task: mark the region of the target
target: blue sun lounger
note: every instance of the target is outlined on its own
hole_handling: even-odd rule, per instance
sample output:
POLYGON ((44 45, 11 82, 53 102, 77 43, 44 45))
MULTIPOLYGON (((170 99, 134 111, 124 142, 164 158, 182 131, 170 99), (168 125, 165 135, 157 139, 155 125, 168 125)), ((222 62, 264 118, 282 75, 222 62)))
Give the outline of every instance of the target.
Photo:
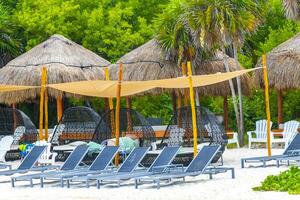
POLYGON ((4 171, 0 171, 0 175, 10 176, 11 175, 18 173, 26 173, 30 171, 42 171, 50 169, 57 168, 57 166, 34 166, 46 148, 46 146, 34 146, 26 156, 17 169, 6 170, 4 171))
POLYGON ((233 178, 235 177, 234 172, 234 168, 228 167, 209 167, 210 164, 214 157, 218 152, 221 147, 220 145, 208 145, 210 146, 205 146, 201 149, 197 155, 186 168, 181 167, 179 168, 174 168, 172 171, 172 167, 170 170, 163 173, 149 175, 147 176, 139 177, 135 178, 135 188, 138 188, 138 185, 144 181, 148 182, 148 181, 156 183, 158 189, 160 188, 160 184, 161 180, 165 180, 169 181, 173 179, 181 179, 182 177, 183 181, 185 181, 185 177, 190 176, 197 176, 201 174, 207 174, 211 175, 212 174, 221 173, 229 171, 231 171, 232 175, 232 179, 233 178))
MULTIPOLYGON (((132 151, 125 160, 117 171, 109 173, 105 173, 94 175, 89 175, 82 177, 74 177, 66 179, 67 181, 68 186, 69 188, 70 181, 75 181, 84 182, 86 183, 86 187, 89 187, 89 182, 95 180, 100 179, 105 176, 118 175, 122 174, 129 173, 133 172, 137 167, 145 156, 149 150, 149 147, 138 147, 133 150, 132 151)), ((101 182, 97 181, 97 187, 100 187, 100 183, 101 182)))
POLYGON ((88 146, 86 145, 81 145, 79 146, 78 146, 74 149, 65 162, 59 169, 60 170, 54 170, 41 173, 32 174, 14 177, 11 177, 11 181, 12 187, 15 187, 15 182, 18 181, 28 181, 30 182, 30 186, 33 187, 33 179, 40 179, 41 185, 42 188, 43 186, 43 176, 45 176, 47 174, 55 173, 59 173, 64 172, 69 170, 73 170, 79 165, 81 161, 84 157, 88 151, 88 146))
POLYGON ((114 168, 108 169, 108 168, 116 154, 118 153, 119 147, 115 146, 106 146, 98 155, 93 162, 88 168, 80 169, 69 170, 65 172, 61 173, 53 173, 42 175, 42 177, 46 180, 60 180, 61 184, 61 187, 64 187, 64 179, 71 177, 76 177, 85 176, 91 174, 98 174, 106 172, 107 173, 111 172, 114 168))
POLYGON ((165 147, 162 151, 153 162, 149 168, 147 169, 141 169, 139 170, 137 169, 133 171, 127 172, 122 171, 124 172, 115 173, 97 177, 97 184, 98 188, 100 188, 100 184, 102 184, 105 182, 117 182, 119 187, 121 182, 122 181, 127 180, 142 176, 150 175, 154 173, 162 173, 165 169, 171 167, 175 167, 172 165, 170 165, 173 160, 177 154, 180 148, 181 147, 165 147))
POLYGON ((241 161, 241 168, 244 168, 246 162, 251 163, 260 163, 264 164, 261 166, 266 167, 266 163, 269 161, 277 161, 277 166, 279 166, 280 159, 285 160, 289 160, 289 158, 292 159, 293 157, 300 156, 300 134, 296 134, 292 141, 291 142, 288 146, 283 153, 284 154, 279 155, 265 156, 258 157, 242 158, 241 161))

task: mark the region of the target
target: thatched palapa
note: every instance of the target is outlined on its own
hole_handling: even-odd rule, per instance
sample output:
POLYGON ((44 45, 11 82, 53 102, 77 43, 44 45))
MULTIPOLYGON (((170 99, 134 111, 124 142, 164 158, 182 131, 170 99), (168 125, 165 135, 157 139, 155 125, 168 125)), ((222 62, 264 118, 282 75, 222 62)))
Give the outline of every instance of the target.
MULTIPOLYGON (((60 35, 53 35, 47 40, 28 51, 10 62, 0 70, 0 84, 19 85, 26 85, 39 86, 41 83, 41 70, 44 65, 47 69, 47 81, 49 84, 54 83, 60 83, 77 81, 103 79, 104 75, 103 71, 100 67, 108 66, 110 63, 91 51, 60 35)), ((38 98, 40 90, 38 89, 30 89, 32 90, 4 93, 0 94, 0 102, 7 103, 15 103, 38 98)), ((50 89, 48 91, 49 96, 55 97, 61 97, 64 93, 50 89)))
MULTIPOLYGON (((141 46, 128 53, 118 60, 117 63, 123 63, 123 80, 153 80, 171 78, 182 76, 182 71, 180 66, 179 68, 175 61, 168 61, 166 54, 155 39, 153 39, 141 46)), ((213 74, 219 72, 226 72, 223 61, 219 54, 215 60, 205 61, 201 63, 196 64, 196 75, 213 74)), ((231 94, 230 88, 228 82, 199 88, 199 90, 201 95, 216 96, 230 96, 231 94)), ((251 85, 249 75, 245 75, 241 77, 243 89, 243 93, 247 95, 251 93, 251 85)), ((118 64, 114 64, 109 67, 111 79, 117 80, 118 76, 118 64)), ((231 71, 235 71, 236 69, 235 61, 231 58, 227 58, 229 59, 229 67, 231 71)), ((164 91, 161 89, 154 89, 145 93, 158 94, 164 91)))
MULTIPOLYGON (((286 90, 291 89, 300 88, 300 33, 273 49, 270 53, 267 54, 267 64, 269 84, 270 87, 279 90, 286 90)), ((262 70, 255 70, 254 77, 255 81, 260 87, 264 87, 264 82, 262 70)), ((257 63, 256 67, 262 67, 261 59, 257 63)))
MULTIPOLYGON (((278 124, 282 124, 284 122, 283 113, 283 91, 287 90, 292 89, 300 88, 300 33, 299 33, 293 37, 275 48, 267 54, 267 63, 268 75, 269 87, 277 90, 278 124)), ((254 73, 254 81, 259 87, 264 88, 264 81, 263 74, 262 70, 256 70, 254 73)), ((260 59, 255 67, 262 67, 262 60, 260 59)))

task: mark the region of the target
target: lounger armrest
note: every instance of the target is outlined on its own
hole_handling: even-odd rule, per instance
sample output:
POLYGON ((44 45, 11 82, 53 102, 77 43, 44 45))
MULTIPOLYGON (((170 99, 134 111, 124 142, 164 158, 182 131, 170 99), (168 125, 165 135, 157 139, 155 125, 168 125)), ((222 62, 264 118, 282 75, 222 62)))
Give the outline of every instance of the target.
POLYGON ((289 155, 292 155, 296 156, 300 155, 300 150, 290 150, 286 153, 289 155))
POLYGON ((165 165, 161 166, 153 167, 153 173, 156 173, 169 172, 173 170, 177 170, 184 171, 184 166, 181 164, 172 164, 168 165, 165 165))
POLYGON ((252 138, 252 135, 253 133, 256 134, 255 131, 247 131, 247 134, 249 138, 252 138))

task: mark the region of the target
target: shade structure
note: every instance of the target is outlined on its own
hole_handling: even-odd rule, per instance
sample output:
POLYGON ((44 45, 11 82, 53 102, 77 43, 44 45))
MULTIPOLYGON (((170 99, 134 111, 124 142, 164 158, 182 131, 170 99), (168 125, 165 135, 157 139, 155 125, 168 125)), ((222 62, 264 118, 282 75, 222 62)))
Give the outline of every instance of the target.
MULTIPOLYGON (((76 82, 55 84, 51 84, 47 85, 47 87, 58 90, 73 94, 77 94, 85 96, 101 97, 110 98, 116 97, 116 93, 118 85, 118 81, 111 81, 96 80, 92 81, 82 81, 76 82)), ((146 81, 122 81, 122 87, 121 96, 129 96, 138 94, 150 90, 158 88, 163 89, 180 89, 189 88, 188 77, 177 77, 179 78, 165 79, 146 81)), ((193 87, 199 87, 216 84, 217 83, 223 82, 258 69, 248 69, 246 70, 242 70, 231 72, 225 73, 221 73, 205 75, 198 75, 192 76, 192 81, 193 87)))
MULTIPOLYGON (((276 47, 272 51, 267 54, 267 58, 268 78, 270 87, 279 90, 284 90, 300 88, 300 33, 290 39, 276 47)), ((256 84, 262 88, 264 87, 264 81, 263 74, 261 70, 254 72, 254 80, 256 84)), ((257 67, 262 67, 262 62, 260 58, 256 66, 257 67)))
MULTIPOLYGON (((154 80, 172 78, 182 76, 182 72, 181 67, 177 65, 175 61, 169 59, 168 56, 155 39, 152 39, 143 45, 126 54, 117 61, 117 63, 123 63, 123 80, 128 81, 133 81, 154 80)), ((196 75, 213 74, 219 72, 225 72, 225 67, 223 61, 222 56, 219 52, 215 58, 207 61, 194 63, 191 65, 194 65, 196 69, 196 75)), ((201 95, 214 96, 227 96, 231 95, 229 83, 224 83, 220 84, 216 84, 211 86, 203 87, 199 91, 201 95)), ((251 91, 252 86, 250 76, 246 74, 241 76, 243 91, 244 95, 249 95, 251 91)), ((117 80, 118 74, 118 64, 113 64, 109 66, 109 71, 111 80, 117 80)), ((229 63, 229 67, 231 71, 235 71, 237 68, 234 59, 228 58, 229 63)), ((164 91, 173 91, 159 88, 145 92, 152 94, 159 94, 164 91)), ((140 93, 141 96, 146 93, 140 93)))
MULTIPOLYGON (((267 59, 266 63, 268 74, 269 87, 277 91, 278 117, 278 124, 282 124, 284 122, 283 115, 283 91, 300 88, 300 33, 299 33, 293 37, 275 48, 266 55, 267 59)), ((264 88, 264 79, 262 71, 260 69, 254 73, 253 79, 254 77, 254 82, 259 88, 264 88)), ((262 67, 262 59, 259 59, 258 64, 257 62, 256 67, 262 67)))
MULTIPOLYGON (((41 82, 41 69, 44 65, 47 69, 48 78, 47 83, 60 83, 76 81, 103 79, 104 77, 104 73, 101 67, 110 65, 110 63, 93 52, 60 35, 53 35, 48 39, 10 62, 0 70, 0 84, 11 85, 20 85, 39 86, 41 82)), ((37 98, 40 92, 38 88, 24 91, 11 92, 0 94, 0 102, 9 104, 37 98)), ((55 98, 63 96, 62 92, 50 89, 49 88, 48 95, 55 98)))

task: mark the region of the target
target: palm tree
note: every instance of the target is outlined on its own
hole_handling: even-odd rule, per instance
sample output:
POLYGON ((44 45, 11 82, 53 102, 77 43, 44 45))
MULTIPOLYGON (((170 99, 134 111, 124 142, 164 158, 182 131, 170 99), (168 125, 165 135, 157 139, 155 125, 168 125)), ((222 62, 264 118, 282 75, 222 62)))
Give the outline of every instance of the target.
POLYGON ((300 18, 300 1, 298 0, 282 0, 283 5, 285 12, 286 17, 289 19, 298 20, 299 22, 300 18))
POLYGON ((1 20, 0 29, 0 67, 4 65, 15 56, 19 55, 20 51, 21 51, 20 47, 20 43, 15 39, 12 37, 13 33, 11 27, 13 27, 11 23, 9 23, 8 17, 8 13, 5 7, 0 4, 0 22, 1 20))
MULTIPOLYGON (((225 52, 225 48, 228 46, 233 46, 233 54, 239 70, 239 66, 237 56, 238 49, 242 46, 245 34, 252 32, 259 23, 261 19, 261 15, 263 7, 263 1, 259 0, 190 0, 186 5, 183 13, 181 17, 181 21, 188 23, 189 26, 194 32, 195 41, 199 43, 206 49, 210 49, 218 47, 225 52)), ((235 93, 232 81, 230 83, 234 104, 237 119, 237 123, 240 135, 240 141, 243 145, 244 130, 243 121, 242 95, 240 78, 237 78, 238 91, 239 97, 239 107, 240 111, 238 111, 235 97, 235 93)), ((225 66, 228 71, 228 66, 225 58, 225 66)))
MULTIPOLYGON (((187 60, 192 61, 196 56, 196 54, 204 56, 205 54, 200 46, 195 45, 192 35, 191 30, 186 23, 181 23, 182 21, 178 20, 183 11, 183 0, 171 0, 169 4, 164 8, 162 13, 157 17, 155 21, 156 33, 156 37, 159 42, 161 46, 167 53, 167 58, 165 59, 172 61, 177 62, 179 67, 183 62, 189 61, 187 60)), ((196 105, 199 106, 199 97, 197 89, 196 92, 196 105)), ((195 73, 195 69, 193 65, 193 73, 195 73)))

